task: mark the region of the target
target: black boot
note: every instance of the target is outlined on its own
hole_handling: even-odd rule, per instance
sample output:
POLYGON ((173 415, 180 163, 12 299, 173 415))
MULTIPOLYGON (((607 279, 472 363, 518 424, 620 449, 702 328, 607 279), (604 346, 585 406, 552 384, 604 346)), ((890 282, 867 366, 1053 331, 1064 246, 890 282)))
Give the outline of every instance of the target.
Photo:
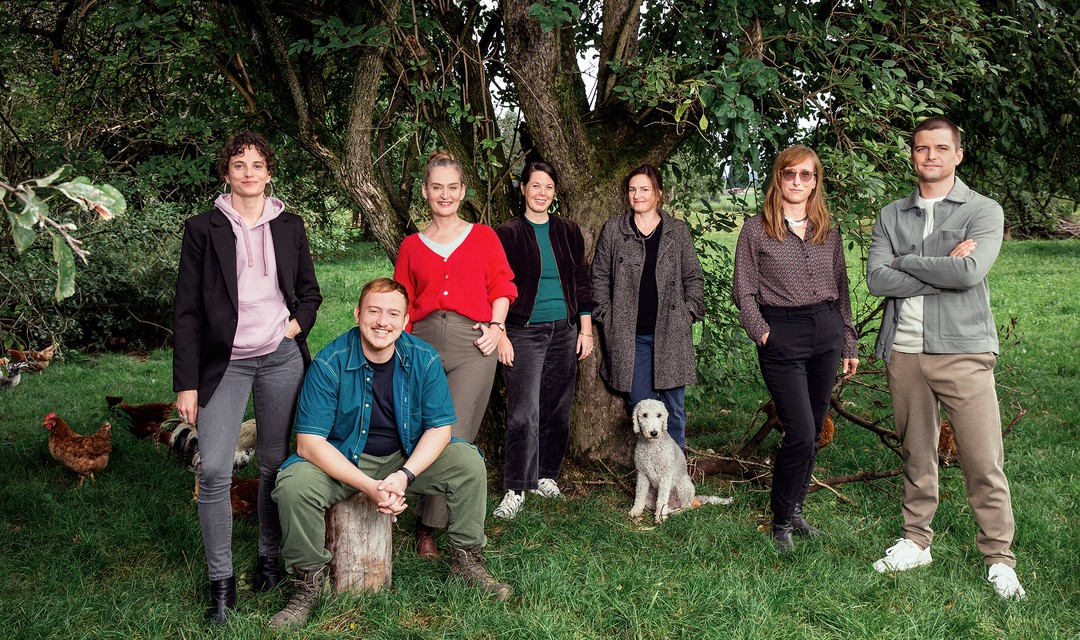
POLYGON ((796 504, 791 522, 793 528, 793 532, 797 535, 813 538, 819 537, 824 535, 823 531, 810 525, 802 516, 802 511, 803 505, 801 502, 796 504))
POLYGON ((237 597, 235 575, 224 579, 210 581, 210 605, 206 612, 207 621, 217 624, 227 624, 229 613, 235 606, 237 597))
POLYGON ((790 519, 782 521, 780 520, 774 520, 772 527, 773 544, 779 553, 784 554, 791 553, 794 549, 794 544, 792 535, 793 531, 793 527, 790 519))
POLYGON ((278 566, 278 557, 258 555, 257 562, 252 577, 252 590, 259 592, 270 591, 278 586, 282 579, 282 574, 278 566))

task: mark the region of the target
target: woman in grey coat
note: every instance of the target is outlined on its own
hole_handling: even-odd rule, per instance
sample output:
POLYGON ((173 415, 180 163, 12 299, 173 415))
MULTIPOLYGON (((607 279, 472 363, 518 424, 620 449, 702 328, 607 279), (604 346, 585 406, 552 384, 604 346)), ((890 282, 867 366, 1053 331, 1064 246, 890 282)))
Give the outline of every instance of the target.
POLYGON ((597 243, 593 264, 594 320, 603 326, 605 352, 601 367, 601 377, 615 390, 627 393, 631 408, 643 398, 663 400, 669 414, 668 432, 681 448, 685 448, 685 386, 696 382, 692 324, 704 317, 703 273, 687 225, 659 209, 663 194, 661 174, 653 166, 646 164, 632 170, 625 180, 630 210, 605 222, 597 243))

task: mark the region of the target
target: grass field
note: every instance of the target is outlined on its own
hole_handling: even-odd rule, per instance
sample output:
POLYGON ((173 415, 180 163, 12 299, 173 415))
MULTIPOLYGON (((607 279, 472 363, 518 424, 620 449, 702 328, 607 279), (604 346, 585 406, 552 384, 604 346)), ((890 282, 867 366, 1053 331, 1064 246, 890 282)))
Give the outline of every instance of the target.
MULTIPOLYGON (((617 487, 633 480, 623 469, 611 474, 575 469, 566 500, 549 502, 530 495, 520 516, 510 523, 488 519, 488 560, 493 573, 517 590, 512 601, 499 605, 449 579, 448 562, 420 562, 411 551, 411 514, 400 519, 395 537, 394 587, 378 595, 326 599, 299 638, 871 638, 1060 639, 1080 637, 1080 564, 1077 553, 1080 505, 1080 447, 1077 391, 1080 387, 1080 292, 1080 242, 1008 242, 990 277, 998 325, 1016 317, 1019 336, 1000 356, 1003 419, 1016 415, 1015 401, 1029 411, 1006 440, 1006 462, 1016 511, 1018 571, 1029 596, 1024 603, 1001 602, 986 581, 958 468, 943 469, 933 565, 901 575, 878 575, 869 566, 899 533, 901 484, 897 478, 841 486, 844 501, 826 490, 810 495, 807 511, 828 537, 800 544, 794 554, 780 558, 760 530, 769 496, 763 487, 711 477, 698 492, 735 496, 734 506, 696 509, 656 528, 626 519, 631 499, 617 487)), ((75 476, 49 457, 42 417, 53 410, 83 434, 95 429, 106 415, 104 394, 124 395, 131 403, 171 400, 170 352, 160 351, 141 359, 115 355, 90 358, 71 351, 45 371, 0 394, 0 633, 5 638, 271 638, 265 621, 283 605, 287 591, 258 595, 249 591, 257 531, 252 521, 238 521, 233 533, 241 602, 226 630, 208 629, 201 619, 206 600, 206 574, 190 474, 147 441, 136 440, 118 424, 110 466, 95 481, 75 490, 75 476)), ((317 348, 352 324, 351 309, 362 283, 391 269, 368 245, 347 258, 317 265, 326 301, 311 340, 317 348)), ((728 407, 700 400, 690 406, 690 447, 731 447, 754 423, 753 410, 766 396, 762 384, 753 380, 728 407)), ((820 453, 818 477, 895 467, 899 461, 869 433, 840 420, 836 441, 820 453)), ((856 412, 875 413, 888 409, 879 393, 865 389, 846 398, 856 412)), ((493 470, 488 513, 497 500, 498 474, 493 470)), ((881 366, 864 360, 867 371, 881 366)))

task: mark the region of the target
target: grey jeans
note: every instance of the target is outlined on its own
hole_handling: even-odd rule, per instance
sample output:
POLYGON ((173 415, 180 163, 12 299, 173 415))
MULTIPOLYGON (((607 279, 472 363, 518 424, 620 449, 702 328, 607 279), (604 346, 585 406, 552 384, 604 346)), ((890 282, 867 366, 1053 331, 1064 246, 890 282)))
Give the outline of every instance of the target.
POLYGON ((230 496, 234 454, 249 395, 253 395, 257 432, 257 454, 260 476, 258 512, 260 534, 258 548, 259 555, 277 557, 280 553, 281 528, 276 504, 271 497, 278 469, 286 457, 296 405, 304 374, 303 360, 295 340, 284 338, 275 351, 267 355, 231 361, 217 389, 205 406, 199 407, 198 424, 200 458, 198 509, 210 580, 219 580, 232 576, 232 518, 230 496))

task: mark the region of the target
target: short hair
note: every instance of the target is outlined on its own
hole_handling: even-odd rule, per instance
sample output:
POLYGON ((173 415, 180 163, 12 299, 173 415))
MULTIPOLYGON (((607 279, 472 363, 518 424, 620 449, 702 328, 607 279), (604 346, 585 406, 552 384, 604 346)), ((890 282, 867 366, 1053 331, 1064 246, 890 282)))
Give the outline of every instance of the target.
POLYGON ((912 132, 910 142, 912 149, 914 149, 916 135, 920 132, 943 129, 948 129, 952 135, 954 144, 957 150, 962 149, 961 138, 961 133, 958 127, 951 121, 945 117, 935 116, 926 119, 919 123, 912 132))
POLYGON ((262 135, 249 131, 245 131, 230 136, 219 152, 217 160, 218 177, 224 179, 228 174, 228 166, 231 159, 235 156, 242 155, 247 148, 252 148, 263 157, 266 163, 268 173, 273 174, 276 170, 276 161, 273 147, 262 135))
POLYGON ((547 174, 555 185, 559 184, 556 170, 548 163, 544 161, 534 161, 526 164, 521 176, 521 184, 524 185, 529 182, 533 173, 540 172, 547 174))
POLYGON ((465 183, 463 169, 459 161, 449 152, 445 150, 438 149, 429 154, 424 173, 423 184, 428 185, 432 171, 437 168, 448 167, 455 169, 458 173, 460 182, 465 183))
POLYGON ((628 192, 630 182, 632 178, 638 175, 644 175, 648 177, 651 182, 654 189, 659 192, 663 191, 662 177, 659 171, 651 165, 646 163, 639 166, 629 172, 625 179, 624 189, 628 192))
POLYGON ((362 306, 363 299, 370 293, 383 293, 398 292, 404 297, 407 311, 409 303, 409 295, 404 285, 397 281, 390 278, 382 277, 370 281, 364 285, 358 300, 358 307, 362 306))

